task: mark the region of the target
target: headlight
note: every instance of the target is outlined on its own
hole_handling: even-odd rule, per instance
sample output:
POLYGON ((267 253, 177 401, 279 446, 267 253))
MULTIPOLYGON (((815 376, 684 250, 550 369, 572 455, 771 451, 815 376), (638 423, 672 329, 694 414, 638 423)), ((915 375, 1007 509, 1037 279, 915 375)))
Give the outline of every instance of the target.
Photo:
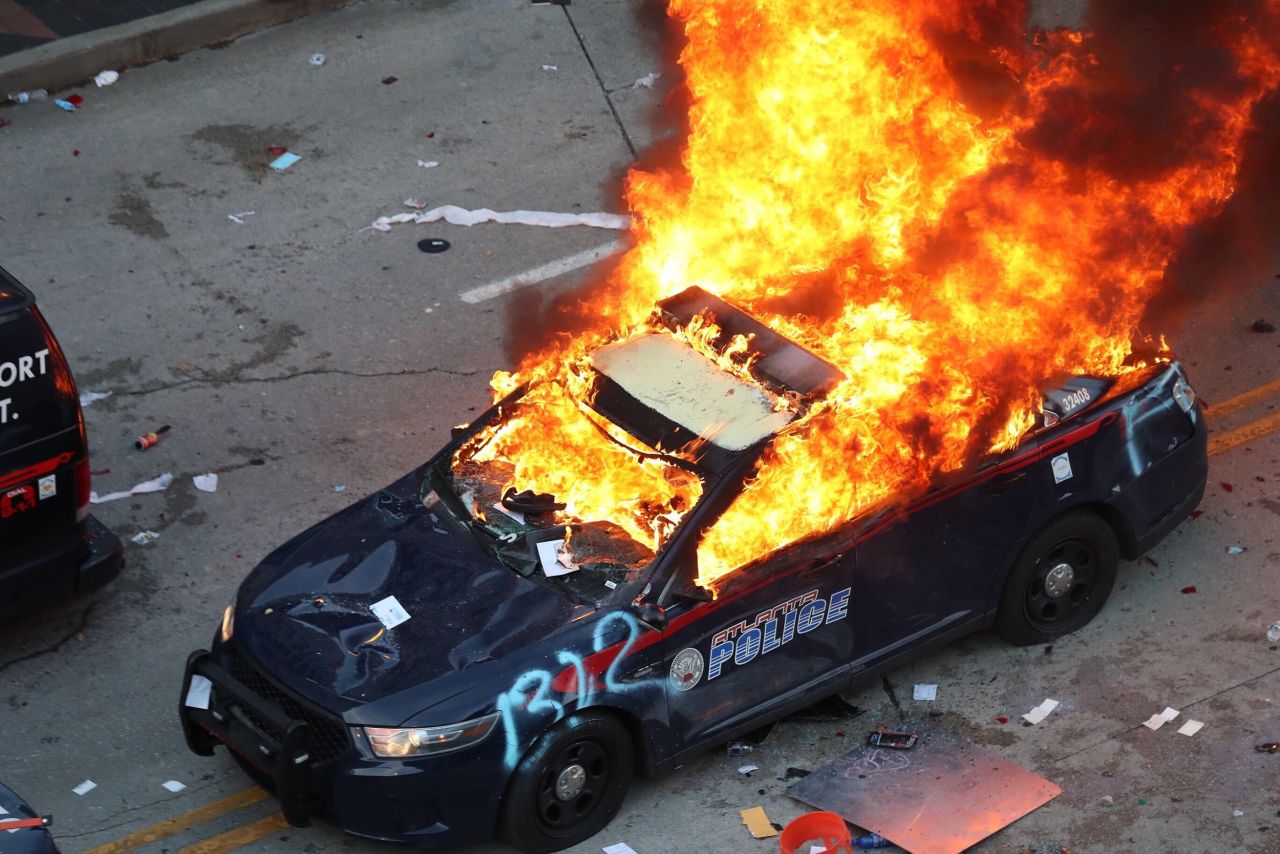
POLYGON ((227 606, 222 616, 220 628, 220 639, 222 643, 228 642, 232 636, 234 630, 235 610, 235 601, 234 598, 227 606))
POLYGON ((1172 388, 1172 394, 1175 401, 1183 412, 1189 412, 1195 404, 1196 396, 1194 391, 1184 377, 1179 376, 1176 380, 1172 388))
POLYGON ((500 715, 496 712, 485 716, 455 724, 421 728, 397 728, 363 727, 364 732, 369 739, 373 752, 379 757, 394 758, 436 755, 461 750, 481 742, 493 729, 500 715))

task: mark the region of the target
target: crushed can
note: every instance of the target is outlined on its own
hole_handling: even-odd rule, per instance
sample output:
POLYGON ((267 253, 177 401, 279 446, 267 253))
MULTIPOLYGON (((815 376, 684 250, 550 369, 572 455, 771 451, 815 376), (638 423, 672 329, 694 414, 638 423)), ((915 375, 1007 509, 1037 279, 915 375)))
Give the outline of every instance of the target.
POLYGON ((887 730, 877 730, 870 733, 867 741, 868 745, 903 750, 912 749, 920 739, 918 734, 891 731, 887 730))

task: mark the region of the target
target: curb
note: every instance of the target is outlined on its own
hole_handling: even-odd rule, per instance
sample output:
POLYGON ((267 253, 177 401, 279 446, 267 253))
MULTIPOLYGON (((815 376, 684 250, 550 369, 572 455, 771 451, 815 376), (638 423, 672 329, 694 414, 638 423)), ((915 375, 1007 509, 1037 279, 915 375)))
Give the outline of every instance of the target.
POLYGON ((60 39, 0 58, 0 100, 7 93, 42 88, 55 92, 90 79, 106 68, 119 70, 152 62, 293 20, 315 12, 341 7, 354 0, 203 0, 192 5, 129 22, 60 39))

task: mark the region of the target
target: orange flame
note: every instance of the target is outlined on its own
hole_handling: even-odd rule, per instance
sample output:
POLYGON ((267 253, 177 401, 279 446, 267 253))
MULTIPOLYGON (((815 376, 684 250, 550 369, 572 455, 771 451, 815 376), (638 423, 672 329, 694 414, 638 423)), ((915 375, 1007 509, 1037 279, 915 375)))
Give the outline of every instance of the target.
MULTIPOLYGON (((809 0, 670 0, 670 15, 682 23, 688 41, 680 58, 692 102, 681 168, 630 172, 626 187, 636 241, 613 274, 607 293, 584 310, 600 318, 595 331, 553 345, 492 385, 499 396, 525 381, 534 387, 517 413, 491 429, 483 456, 516 464, 515 486, 554 492, 575 519, 609 518, 655 548, 654 511, 685 512, 699 496, 698 480, 653 460, 641 462, 601 436, 577 402, 589 398, 589 352, 605 343, 652 328, 653 303, 694 283, 725 298, 842 369, 848 379, 779 434, 744 491, 699 546, 699 582, 710 587, 729 571, 798 539, 828 530, 891 496, 926 487, 931 477, 1017 443, 1039 410, 1039 385, 1059 372, 1111 375, 1127 370, 1137 324, 1188 227, 1216 213, 1231 195, 1254 106, 1280 83, 1276 0, 1259 7, 1264 21, 1207 36, 1230 50, 1235 86, 1186 90, 1198 137, 1193 156, 1129 178, 1083 157, 1077 163, 1034 142, 1070 108, 1074 94, 1102 87, 1091 33, 1061 30, 988 50, 984 68, 1008 94, 978 108, 936 44, 939 36, 972 37, 978 25, 960 0, 870 0, 848 4, 809 0)), ((737 374, 749 373, 741 340, 729 354, 709 354, 737 374)), ((701 352, 709 352, 705 325, 680 333, 701 352)), ((1126 116, 1067 115, 1068 121, 1125 123, 1126 116)))

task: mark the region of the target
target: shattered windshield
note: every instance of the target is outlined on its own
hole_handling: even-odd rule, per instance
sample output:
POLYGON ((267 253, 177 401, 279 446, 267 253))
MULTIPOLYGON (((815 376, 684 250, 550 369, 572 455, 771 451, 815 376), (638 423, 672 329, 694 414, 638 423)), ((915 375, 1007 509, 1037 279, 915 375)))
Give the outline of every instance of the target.
POLYGON ((524 575, 538 574, 561 581, 591 598, 635 578, 650 562, 703 492, 703 483, 692 463, 652 448, 591 409, 586 403, 559 383, 549 382, 537 385, 464 444, 452 458, 444 477, 475 528, 487 535, 498 557, 524 575))

